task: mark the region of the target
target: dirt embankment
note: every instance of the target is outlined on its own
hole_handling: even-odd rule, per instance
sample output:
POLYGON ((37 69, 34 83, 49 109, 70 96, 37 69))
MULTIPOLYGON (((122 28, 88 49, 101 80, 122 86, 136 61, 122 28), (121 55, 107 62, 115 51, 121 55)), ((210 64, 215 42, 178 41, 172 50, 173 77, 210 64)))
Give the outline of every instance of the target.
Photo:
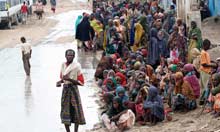
POLYGON ((215 48, 211 49, 209 52, 212 60, 214 60, 219 57, 220 57, 220 36, 219 38, 220 32, 220 17, 212 17, 205 19, 203 23, 202 24, 202 30, 203 38, 205 39, 209 39, 212 43, 215 48), (216 46, 218 47, 215 47, 216 46))

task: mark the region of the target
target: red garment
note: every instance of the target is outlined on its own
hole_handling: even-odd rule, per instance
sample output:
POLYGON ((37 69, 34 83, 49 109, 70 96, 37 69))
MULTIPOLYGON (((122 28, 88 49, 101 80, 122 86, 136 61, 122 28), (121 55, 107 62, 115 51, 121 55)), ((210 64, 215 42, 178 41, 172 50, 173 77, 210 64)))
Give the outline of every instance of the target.
POLYGON ((145 49, 142 49, 141 52, 144 57, 147 57, 148 53, 149 52, 145 49))
POLYGON ((201 97, 200 96, 200 86, 199 81, 196 76, 197 75, 193 75, 189 76, 188 75, 184 77, 184 81, 185 79, 191 86, 193 90, 194 94, 196 97, 197 98, 201 97))
POLYGON ((81 85, 84 85, 84 78, 83 74, 79 74, 81 75, 77 76, 77 80, 79 81, 81 85))
POLYGON ((121 85, 124 86, 126 85, 126 76, 120 72, 118 72, 114 75, 120 77, 121 79, 121 85))
POLYGON ((116 60, 116 64, 122 63, 123 62, 121 58, 119 58, 116 60))
POLYGON ((141 104, 135 104, 135 110, 137 115, 140 116, 144 116, 145 112, 144 110, 143 103, 139 103, 141 104))
POLYGON ((21 9, 21 13, 27 13, 28 11, 28 9, 26 5, 22 5, 21 9))

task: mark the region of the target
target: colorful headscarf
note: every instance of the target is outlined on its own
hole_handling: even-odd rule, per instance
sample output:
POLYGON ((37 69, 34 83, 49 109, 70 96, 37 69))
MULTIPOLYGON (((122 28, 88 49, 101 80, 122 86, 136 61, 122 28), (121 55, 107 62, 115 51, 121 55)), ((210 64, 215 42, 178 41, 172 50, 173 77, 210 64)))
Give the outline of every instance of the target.
POLYGON ((115 72, 113 70, 109 70, 108 73, 107 77, 111 77, 111 75, 112 73, 114 78, 115 76, 115 72))
POLYGON ((118 96, 119 93, 124 93, 125 95, 125 91, 124 87, 119 85, 119 86, 116 87, 116 95, 118 96))
POLYGON ((184 64, 183 70, 187 72, 191 72, 194 71, 194 67, 193 64, 186 64, 185 66, 184 64))
POLYGON ((170 67, 169 67, 172 72, 176 72, 177 70, 177 65, 173 64, 171 64, 170 67))
POLYGON ((116 91, 116 95, 121 98, 122 103, 123 103, 129 100, 129 98, 126 94, 126 92, 125 88, 121 86, 117 86, 116 91), (125 94, 121 97, 118 95, 121 93, 125 94))
POLYGON ((183 73, 182 72, 179 72, 175 73, 175 78, 183 78, 183 73))
POLYGON ((127 84, 126 80, 126 76, 120 72, 117 72, 115 75, 115 76, 120 78, 121 80, 121 85, 124 86, 127 84))
POLYGON ((136 61, 134 65, 134 69, 137 70, 141 67, 141 62, 137 61, 136 61))
POLYGON ((111 77, 109 77, 105 79, 103 83, 103 85, 105 85, 108 91, 111 91, 115 89, 113 88, 115 88, 117 84, 115 79, 111 77), (111 85, 107 84, 110 82, 113 84, 111 85))

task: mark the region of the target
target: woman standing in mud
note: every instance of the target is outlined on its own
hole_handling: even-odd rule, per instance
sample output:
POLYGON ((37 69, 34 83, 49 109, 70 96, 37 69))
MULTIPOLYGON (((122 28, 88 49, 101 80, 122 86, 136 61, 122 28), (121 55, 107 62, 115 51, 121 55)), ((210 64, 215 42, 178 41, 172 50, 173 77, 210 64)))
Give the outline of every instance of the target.
POLYGON ((70 127, 71 123, 75 123, 75 132, 78 132, 78 126, 81 125, 86 124, 82 107, 81 100, 78 88, 77 86, 80 85, 81 87, 84 83, 84 80, 83 75, 81 71, 81 67, 79 63, 75 62, 73 62, 73 60, 75 56, 75 51, 71 49, 67 49, 65 55, 67 61, 62 64, 60 75, 61 80, 56 83, 57 87, 60 87, 63 82, 63 89, 61 101, 61 114, 60 114, 62 122, 65 126, 66 130, 66 132, 70 132, 70 127))

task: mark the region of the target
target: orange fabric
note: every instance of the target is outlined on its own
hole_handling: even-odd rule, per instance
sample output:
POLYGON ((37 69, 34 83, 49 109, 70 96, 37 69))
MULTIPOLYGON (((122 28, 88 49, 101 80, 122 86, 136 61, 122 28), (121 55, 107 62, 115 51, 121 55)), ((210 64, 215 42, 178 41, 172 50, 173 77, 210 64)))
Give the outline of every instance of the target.
POLYGON ((181 86, 176 85, 174 90, 175 94, 181 94, 188 98, 188 99, 192 100, 196 99, 195 95, 191 86, 187 81, 184 81, 182 85, 181 83, 181 86))
POLYGON ((210 59, 209 53, 203 50, 201 51, 201 55, 200 64, 201 62, 200 70, 204 72, 209 73, 211 72, 211 68, 209 67, 203 67, 202 64, 211 64, 210 59))
POLYGON ((158 6, 158 2, 157 1, 153 1, 151 4, 151 7, 157 7, 158 6))
POLYGON ((216 112, 220 112, 220 94, 217 94, 215 97, 215 102, 213 107, 216 112))

